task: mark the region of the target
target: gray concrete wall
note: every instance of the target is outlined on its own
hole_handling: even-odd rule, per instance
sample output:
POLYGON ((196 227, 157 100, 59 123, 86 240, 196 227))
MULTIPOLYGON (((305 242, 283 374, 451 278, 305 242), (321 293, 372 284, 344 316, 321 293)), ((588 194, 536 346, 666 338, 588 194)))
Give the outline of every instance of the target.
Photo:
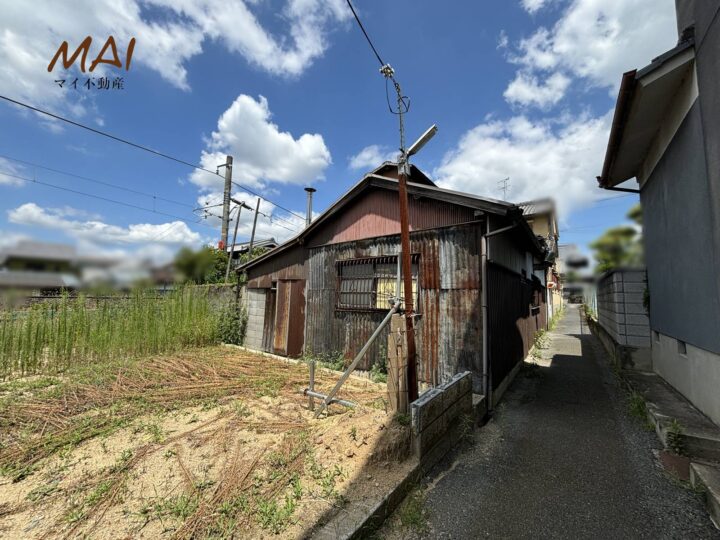
POLYGON ((248 320, 246 335, 244 345, 249 348, 261 351, 263 342, 263 330, 265 315, 265 289, 247 289, 245 295, 248 320))
POLYGON ((425 467, 429 468, 460 440, 465 430, 472 430, 474 426, 472 383, 472 373, 467 371, 456 375, 448 382, 440 386, 427 391, 411 404, 413 447, 415 454, 425 467))
POLYGON ((712 202, 713 191, 708 188, 707 166, 703 144, 703 124, 699 105, 696 100, 668 148, 641 191, 644 228, 644 245, 650 295, 650 318, 653 330, 715 353, 720 353, 720 301, 718 295, 720 284, 720 267, 715 255, 714 238, 719 234, 716 223, 717 201, 712 202))
POLYGON ((644 291, 646 287, 645 274, 644 270, 632 270, 622 269, 608 272, 599 279, 597 286, 597 310, 598 322, 617 344, 638 348, 650 348, 650 331, 649 320, 643 304, 644 291))
POLYGON ((653 337, 652 344, 652 355, 653 369, 681 393, 716 424, 720 425, 720 355, 686 344, 685 353, 681 353, 678 347, 678 341, 674 338, 657 332, 653 337))

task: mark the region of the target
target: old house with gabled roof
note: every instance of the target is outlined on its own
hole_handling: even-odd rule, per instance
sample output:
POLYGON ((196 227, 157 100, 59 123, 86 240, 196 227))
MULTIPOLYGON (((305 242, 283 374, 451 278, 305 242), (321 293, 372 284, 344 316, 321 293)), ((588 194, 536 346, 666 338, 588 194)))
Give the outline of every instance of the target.
MULTIPOLYGON (((475 392, 501 391, 531 347, 535 332, 546 326, 545 284, 534 270, 544 267, 547 251, 524 220, 521 209, 514 204, 440 188, 414 166, 408 181, 410 236, 415 297, 418 380, 432 387, 467 369, 472 372, 475 392)), ((341 354, 351 359, 368 339, 390 308, 389 300, 396 295, 400 241, 397 164, 386 163, 363 178, 303 230, 300 234, 239 269, 247 273, 248 328, 245 346, 286 356, 341 354)), ((376 341, 359 368, 366 369, 385 361, 387 337, 376 341)))

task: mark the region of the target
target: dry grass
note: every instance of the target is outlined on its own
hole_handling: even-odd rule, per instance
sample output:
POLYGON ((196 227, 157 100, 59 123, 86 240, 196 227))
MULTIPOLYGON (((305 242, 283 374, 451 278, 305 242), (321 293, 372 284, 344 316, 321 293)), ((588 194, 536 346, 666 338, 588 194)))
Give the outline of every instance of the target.
MULTIPOLYGON (((342 503, 341 486, 350 484, 352 471, 363 471, 380 438, 387 435, 385 411, 371 407, 383 395, 384 387, 365 380, 350 379, 341 396, 366 406, 349 412, 337 405, 331 418, 314 421, 299 390, 307 385, 307 368, 227 348, 216 347, 128 363, 114 363, 68 373, 62 378, 36 378, 1 384, 2 412, 0 427, 0 466, 5 479, 0 490, 0 532, 38 538, 117 537, 226 538, 271 535, 301 535, 322 512, 342 503)), ((337 374, 318 373, 315 380, 320 391, 329 389, 337 379, 337 374)))

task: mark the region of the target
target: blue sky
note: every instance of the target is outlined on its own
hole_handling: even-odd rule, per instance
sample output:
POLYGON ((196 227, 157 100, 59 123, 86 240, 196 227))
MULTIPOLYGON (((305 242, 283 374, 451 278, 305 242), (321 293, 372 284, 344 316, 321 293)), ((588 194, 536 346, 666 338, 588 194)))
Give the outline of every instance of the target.
MULTIPOLYGON (((94 1, 22 3, 0 0, 0 94, 38 106, 213 170, 228 152, 235 156, 234 177, 267 197, 259 220, 259 235, 286 239, 302 220, 272 205, 269 200, 303 215, 306 184, 317 188, 315 210, 323 210, 377 162, 394 154, 398 144, 396 117, 388 113, 379 66, 342 0, 167 1, 161 0, 94 1), (137 39, 130 71, 107 67, 93 76, 124 77, 124 90, 58 88, 53 79, 89 76, 46 67, 60 43, 66 39, 75 47, 87 35, 94 36, 91 58, 111 33, 122 52, 132 36, 137 39)), ((412 104, 406 121, 409 140, 435 122, 441 131, 413 161, 443 186, 500 199, 497 181, 510 176, 509 201, 553 195, 559 201, 562 242, 585 245, 607 228, 621 222, 636 198, 598 190, 594 177, 600 173, 615 95, 623 71, 643 66, 676 43, 673 0, 534 0, 431 2, 355 0, 355 5, 383 59, 392 65, 412 104)), ((183 245, 218 241, 217 218, 199 219, 191 208, 218 201, 221 179, 0 102, 0 155, 178 201, 170 203, 0 157, 0 171, 145 208, 132 208, 0 174, 0 243, 7 244, 23 237, 77 243, 86 252, 136 252, 162 259, 183 245)), ((240 237, 249 235, 249 212, 241 223, 240 237)), ((254 202, 254 198, 237 188, 236 196, 254 202)))

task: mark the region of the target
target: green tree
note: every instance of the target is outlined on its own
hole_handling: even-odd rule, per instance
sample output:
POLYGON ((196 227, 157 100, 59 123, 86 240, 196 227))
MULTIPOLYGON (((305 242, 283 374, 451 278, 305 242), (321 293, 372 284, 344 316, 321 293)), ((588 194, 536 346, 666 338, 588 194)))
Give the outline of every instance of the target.
MULTIPOLYGON (((597 262, 596 273, 602 273, 622 266, 639 266, 643 264, 643 256, 641 235, 637 228, 632 226, 620 226, 609 229, 589 246, 595 251, 594 255, 597 262)), ((642 213, 640 203, 628 210, 627 217, 640 226, 642 223, 642 213)))
POLYGON ((186 247, 181 249, 175 257, 175 266, 182 275, 185 281, 189 281, 200 284, 205 283, 216 283, 224 281, 225 272, 227 264, 228 256, 226 252, 210 246, 206 246, 196 251, 186 247))

